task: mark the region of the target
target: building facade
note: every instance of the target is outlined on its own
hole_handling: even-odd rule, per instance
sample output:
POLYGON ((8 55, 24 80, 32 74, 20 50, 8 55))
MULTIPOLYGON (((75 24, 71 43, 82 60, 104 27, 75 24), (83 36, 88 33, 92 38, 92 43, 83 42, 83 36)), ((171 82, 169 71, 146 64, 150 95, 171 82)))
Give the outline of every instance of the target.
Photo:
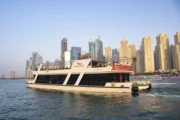
POLYGON ((99 61, 103 61, 103 44, 101 40, 100 41, 100 36, 98 36, 95 41, 94 44, 95 42, 95 60, 99 61))
POLYGON ((39 66, 39 65, 43 63, 43 57, 38 54, 40 53, 36 52, 33 52, 32 55, 32 57, 28 58, 30 59, 26 61, 25 76, 29 78, 29 77, 33 77, 33 75, 29 75, 33 73, 29 71, 31 70, 32 71, 37 69, 39 66))
POLYGON ((174 35, 175 49, 174 55, 175 53, 174 57, 175 55, 174 60, 175 58, 174 62, 175 68, 176 70, 180 70, 180 32, 178 32, 174 35))
POLYGON ((89 42, 89 52, 91 55, 93 60, 94 58, 95 60, 95 45, 93 41, 91 39, 89 42))
POLYGON ((136 74, 136 61, 134 61, 132 59, 135 58, 136 58, 136 46, 133 44, 131 44, 129 45, 131 53, 131 55, 130 59, 131 57, 132 62, 129 63, 133 65, 133 69, 136 74))
POLYGON ((80 60, 81 56, 81 47, 71 47, 71 60, 80 60))
POLYGON ((143 53, 143 49, 142 45, 140 45, 140 49, 138 51, 137 49, 136 56, 136 73, 143 73, 144 71, 144 64, 143 53))
POLYGON ((65 55, 64 53, 65 57, 64 55, 65 59, 65 63, 64 67, 66 68, 70 68, 71 66, 71 51, 65 51, 65 55))
POLYGON ((171 52, 169 54, 170 58, 170 62, 171 66, 170 64, 171 69, 170 67, 171 70, 176 68, 175 61, 175 45, 170 45, 169 51, 171 52))
POLYGON ((132 63, 131 54, 131 47, 128 46, 128 41, 124 39, 121 41, 121 45, 119 46, 121 46, 119 52, 120 50, 119 54, 120 58, 120 64, 125 64, 123 65, 130 64, 132 63))
POLYGON ((159 71, 159 61, 158 63, 159 59, 158 52, 158 48, 159 47, 155 46, 154 57, 155 70, 155 71, 159 71))
POLYGON ((136 46, 134 44, 130 44, 129 46, 131 50, 131 58, 135 58, 136 56, 136 46))
POLYGON ((119 53, 118 49, 112 49, 112 62, 115 63, 119 63, 119 53))
POLYGON ((33 78, 33 72, 29 67, 26 71, 26 78, 33 78))
POLYGON ((106 62, 110 62, 111 64, 112 60, 112 50, 110 46, 106 46, 105 49, 105 60, 106 62))
POLYGON ((157 57, 158 61, 157 60, 158 68, 157 66, 158 71, 160 71, 165 72, 170 70, 171 66, 170 62, 169 49, 169 38, 167 34, 163 33, 164 34, 159 34, 156 38, 157 42, 157 46, 156 50, 157 49, 156 53, 158 58, 157 57))
POLYGON ((155 67, 154 62, 154 55, 152 43, 152 39, 151 36, 146 36, 144 38, 143 36, 142 44, 141 42, 142 46, 143 62, 144 60, 143 65, 144 63, 143 68, 144 66, 143 71, 146 72, 154 72, 155 70, 154 65, 155 67))
POLYGON ((65 63, 65 59, 64 56, 66 50, 67 52, 67 38, 63 38, 61 41, 61 63, 63 67, 65 63))

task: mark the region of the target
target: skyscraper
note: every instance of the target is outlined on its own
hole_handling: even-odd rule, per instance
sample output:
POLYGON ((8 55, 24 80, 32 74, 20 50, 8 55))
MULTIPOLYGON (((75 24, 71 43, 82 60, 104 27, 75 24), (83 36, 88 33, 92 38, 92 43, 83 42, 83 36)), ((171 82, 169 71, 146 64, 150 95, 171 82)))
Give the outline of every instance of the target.
POLYGON ((170 61, 171 66, 170 64, 171 68, 169 69, 175 69, 175 65, 176 67, 175 62, 175 45, 170 45, 169 51, 170 51, 169 55, 170 61))
POLYGON ((143 39, 141 44, 142 44, 143 59, 144 63, 143 61, 144 65, 143 64, 144 70, 143 68, 144 72, 154 72, 155 68, 154 70, 154 54, 152 44, 152 38, 149 36, 145 36, 143 39))
POLYGON ((106 62, 110 62, 111 64, 112 58, 112 50, 110 46, 106 46, 105 49, 105 60, 106 62))
POLYGON ((95 60, 95 45, 93 41, 91 39, 89 42, 89 52, 91 55, 93 60, 94 58, 95 60))
POLYGON ((29 67, 29 62, 30 61, 26 60, 26 64, 25 73, 26 78, 27 76, 27 70, 30 66, 29 67))
POLYGON ((65 54, 64 58, 65 56, 65 63, 64 67, 66 68, 70 68, 71 64, 71 51, 65 51, 64 56, 65 54))
POLYGON ((32 70, 28 68, 26 71, 26 78, 33 78, 33 71, 32 70))
POLYGON ((100 36, 98 36, 95 41, 95 60, 99 61, 103 61, 103 44, 101 40, 100 41, 100 36))
POLYGON ((32 71, 32 57, 30 57, 29 62, 29 67, 32 71))
POLYGON ((119 54, 118 49, 112 49, 112 60, 113 64, 114 62, 119 63, 119 54))
POLYGON ((155 70, 158 71, 159 71, 159 61, 158 63, 159 59, 158 52, 158 48, 159 47, 155 46, 154 57, 155 70))
POLYGON ((129 61, 131 65, 132 63, 133 67, 133 70, 136 74, 136 63, 137 62, 133 61, 132 60, 134 58, 136 58, 136 46, 134 44, 130 44, 129 46, 131 53, 130 59, 131 61, 129 61))
POLYGON ((170 65, 169 50, 169 40, 168 35, 164 33, 165 34, 160 34, 156 37, 157 43, 157 53, 158 59, 157 57, 158 61, 157 60, 158 64, 158 70, 162 71, 166 71, 170 70, 171 66, 170 68, 171 63, 170 65))
POLYGON ((67 38, 63 38, 61 41, 61 58, 62 66, 64 66, 64 64, 65 60, 63 59, 65 59, 64 56, 65 53, 63 52, 67 51, 67 38))
POLYGON ((39 54, 37 52, 33 52, 32 55, 32 70, 36 70, 38 66, 39 62, 39 54))
POLYGON ((130 44, 129 46, 131 50, 131 58, 137 57, 136 56, 136 46, 134 44, 130 44))
POLYGON ((39 56, 38 59, 38 64, 39 66, 42 62, 43 64, 43 60, 42 56, 39 56))
POLYGON ((79 60, 81 56, 81 47, 71 47, 71 60, 79 60))
POLYGON ((116 54, 119 54, 118 49, 114 48, 116 49, 112 49, 112 56, 116 54))
POLYGON ((121 45, 119 55, 121 59, 120 62, 120 64, 131 64, 132 63, 131 56, 131 49, 128 45, 128 41, 124 39, 121 41, 121 45))
POLYGON ((26 61, 26 70, 25 71, 26 77, 33 77, 32 72, 32 70, 36 70, 39 66, 39 65, 43 63, 43 59, 42 56, 38 55, 40 54, 36 52, 34 52, 32 53, 32 57, 30 57, 30 59, 26 61))
POLYGON ((144 63, 143 58, 143 53, 141 45, 139 50, 137 50, 136 55, 136 60, 137 58, 136 63, 136 72, 139 73, 143 73, 144 72, 143 69, 144 65, 143 67, 143 61, 144 63))
POLYGON ((180 32, 178 32, 174 35, 175 49, 175 53, 174 51, 175 57, 173 58, 175 58, 174 62, 175 62, 174 66, 175 64, 175 69, 178 70, 180 70, 180 32))

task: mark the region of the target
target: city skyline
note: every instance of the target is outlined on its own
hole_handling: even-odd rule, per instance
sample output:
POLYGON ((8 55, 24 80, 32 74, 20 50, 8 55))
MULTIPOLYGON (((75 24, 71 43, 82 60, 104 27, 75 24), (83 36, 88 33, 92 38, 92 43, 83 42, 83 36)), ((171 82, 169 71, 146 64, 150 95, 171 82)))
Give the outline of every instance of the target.
MULTIPOLYGON (((178 66, 180 63, 175 59, 179 59, 180 53, 180 32, 177 32, 174 36, 174 45, 169 45, 169 38, 168 34, 163 33, 156 36, 157 44, 153 50, 152 43, 152 37, 150 36, 144 36, 141 41, 140 48, 136 50, 136 46, 133 44, 129 44, 127 39, 123 39, 120 41, 120 45, 119 52, 117 48, 115 48, 111 49, 111 46, 106 46, 102 48, 104 52, 103 56, 99 57, 101 60, 99 61, 109 62, 107 63, 115 62, 121 64, 128 65, 126 64, 133 65, 134 67, 134 71, 138 73, 142 73, 160 71, 180 70, 179 66, 178 66), (133 58, 136 58, 137 62, 133 63, 133 58), (122 58, 129 58, 124 61, 124 59, 122 62, 122 58), (175 54, 179 54, 176 57, 175 54), (167 63, 164 61, 165 59, 167 63), (118 60, 121 59, 120 61, 118 60), (159 61, 157 62, 154 61, 159 61)), ((67 38, 63 38, 61 41, 61 46, 65 45, 64 46, 62 50, 61 48, 61 53, 65 54, 64 55, 64 59, 60 60, 58 58, 53 62, 48 61, 44 62, 43 61, 43 57, 38 54, 40 53, 36 52, 33 52, 31 57, 26 61, 25 76, 30 79, 33 75, 32 74, 32 70, 36 70, 41 63, 48 65, 52 65, 63 66, 69 68, 74 60, 78 60, 82 58, 85 59, 83 56, 90 53, 91 59, 93 59, 93 55, 92 57, 91 52, 92 45, 94 46, 93 48, 95 53, 93 54, 99 54, 99 51, 95 51, 95 44, 96 43, 91 40, 89 42, 89 52, 87 52, 81 51, 81 47, 77 47, 71 46, 71 50, 66 50, 68 43, 68 42, 67 38)), ((100 35, 98 35, 95 39, 95 41, 99 41, 101 45, 104 42, 100 40, 100 35)), ((62 55, 59 56, 62 58, 62 55)), ((97 43, 96 44, 99 46, 97 43)), ((4 75, 3 73, 2 76, 4 75)), ((10 77, 12 76, 11 74, 10 77)))
POLYGON ((26 1, 22 2, 18 1, 1 1, 0 7, 4 6, 1 12, 0 10, 1 17, 0 22, 1 26, 0 31, 0 41, 1 45, 0 52, 1 59, 0 64, 0 74, 9 75, 9 71, 13 68, 22 76, 24 76, 25 63, 30 54, 34 51, 39 52, 45 60, 55 61, 53 60, 60 57, 60 41, 64 36, 69 40, 68 49, 69 51, 71 46, 79 46, 84 51, 88 51, 88 44, 87 42, 89 38, 94 38, 99 34, 101 35, 101 39, 103 42, 103 51, 105 46, 111 46, 111 48, 120 48, 119 43, 123 38, 128 40, 128 42, 136 45, 136 49, 138 49, 141 43, 142 37, 148 35, 152 37, 153 45, 153 50, 156 44, 156 36, 161 33, 167 33, 169 37, 169 45, 174 44, 174 34, 180 30, 180 13, 179 15, 180 10, 178 7, 179 3, 175 0, 170 1, 166 0, 153 1, 141 1, 137 2, 128 0, 129 1, 89 1, 85 2, 79 1, 74 2, 68 0, 63 2, 59 1, 54 2, 46 1, 26 1), (88 9, 91 5, 94 9, 88 9), (45 9, 48 5, 49 9, 45 9), (63 7, 58 6, 63 4, 63 7), (72 6, 70 8, 66 6, 72 6))

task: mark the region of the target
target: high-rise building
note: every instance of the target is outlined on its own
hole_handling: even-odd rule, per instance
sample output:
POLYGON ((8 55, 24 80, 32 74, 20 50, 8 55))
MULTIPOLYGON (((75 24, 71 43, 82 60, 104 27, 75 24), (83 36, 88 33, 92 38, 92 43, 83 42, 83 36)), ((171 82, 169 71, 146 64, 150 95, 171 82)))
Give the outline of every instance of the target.
POLYGON ((136 56, 136 46, 134 44, 130 44, 129 46, 131 50, 131 58, 135 58, 136 56))
POLYGON ((61 61, 59 59, 55 59, 54 65, 57 66, 61 66, 61 61))
POLYGON ((63 67, 65 63, 64 53, 65 54, 64 52, 67 51, 67 38, 63 38, 61 41, 61 62, 63 67))
POLYGON ((32 70, 28 68, 26 71, 26 78, 33 78, 33 71, 32 70))
POLYGON ((105 49, 105 60, 106 62, 110 62, 111 64, 112 58, 112 50, 110 46, 106 46, 105 49))
POLYGON ((132 59, 135 58, 136 58, 136 46, 134 44, 130 44, 129 47, 131 52, 130 61, 129 60, 130 64, 134 65, 133 66, 133 70, 136 74, 136 62, 134 61, 133 63, 132 59))
POLYGON ((65 55, 64 53, 65 57, 64 55, 65 59, 65 63, 64 67, 66 68, 70 68, 71 64, 71 51, 65 51, 65 55))
POLYGON ((25 72, 26 70, 25 75, 27 78, 27 70, 30 66, 29 67, 29 62, 30 61, 26 60, 26 65, 25 72))
POLYGON ((175 68, 176 70, 180 70, 180 32, 178 32, 174 35, 175 49, 175 53, 174 51, 175 57, 174 56, 175 61, 174 59, 175 64, 174 62, 175 68))
POLYGON ((71 47, 71 60, 80 60, 81 56, 81 47, 71 47))
POLYGON ((160 34, 156 37, 157 43, 157 53, 158 59, 157 57, 158 61, 157 61, 158 63, 158 70, 163 71, 169 71, 171 67, 169 55, 169 39, 167 34, 163 33, 164 34, 160 34))
POLYGON ((155 70, 158 71, 159 71, 159 61, 158 63, 159 59, 158 52, 158 48, 159 47, 155 46, 154 57, 155 70))
POLYGON ((43 60, 42 56, 39 56, 38 59, 38 64, 39 66, 42 62, 43 64, 43 60))
POLYGON ((91 39, 89 42, 89 52, 91 55, 93 60, 94 58, 95 60, 95 45, 93 41, 91 39))
POLYGON ((119 54, 118 49, 114 48, 116 49, 112 49, 112 56, 116 54, 119 54))
POLYGON ((120 60, 120 64, 131 64, 132 63, 131 56, 131 47, 128 46, 128 41, 124 39, 121 41, 120 53, 119 51, 120 60))
POLYGON ((32 70, 30 71, 38 69, 39 65, 43 63, 43 59, 42 56, 38 55, 40 54, 36 52, 33 52, 32 54, 32 58, 31 56, 30 59, 26 61, 26 70, 25 71, 26 77, 31 77, 34 75, 29 75, 33 73, 29 71, 32 70))
POLYGON ((175 69, 175 45, 170 45, 169 51, 170 51, 169 55, 170 61, 171 66, 170 64, 171 68, 169 69, 175 69))
POLYGON ((112 49, 112 62, 115 63, 113 62, 118 63, 119 63, 119 54, 118 49, 112 49))
POLYGON ((142 41, 141 43, 142 45, 143 59, 144 63, 143 61, 144 65, 143 64, 144 69, 143 67, 144 72, 154 72, 155 68, 154 70, 154 54, 152 44, 152 38, 149 36, 145 36, 142 41))
POLYGON ((29 67, 32 71, 32 62, 33 64, 32 60, 32 56, 29 60, 29 67))
POLYGON ((46 66, 50 66, 50 61, 46 61, 46 66))
POLYGON ((143 53, 141 45, 139 50, 137 50, 136 55, 136 73, 143 73, 144 72, 143 69, 144 68, 143 63, 144 62, 143 59, 143 53))
POLYGON ((11 74, 11 78, 16 78, 16 70, 14 69, 12 69, 10 73, 11 74))
POLYGON ((99 61, 103 61, 103 44, 101 40, 100 41, 100 36, 98 36, 95 41, 95 60, 99 61))
POLYGON ((35 70, 37 69, 39 60, 39 54, 37 52, 33 52, 32 55, 32 69, 35 70))

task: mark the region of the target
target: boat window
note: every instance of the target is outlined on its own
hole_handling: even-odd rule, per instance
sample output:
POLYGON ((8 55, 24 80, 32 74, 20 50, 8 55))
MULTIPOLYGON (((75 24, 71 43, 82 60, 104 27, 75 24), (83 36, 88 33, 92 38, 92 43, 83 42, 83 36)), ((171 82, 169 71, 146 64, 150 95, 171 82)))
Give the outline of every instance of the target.
POLYGON ((85 74, 82 79, 80 83, 80 85, 88 85, 99 86, 103 86, 107 83, 105 82, 119 82, 119 78, 120 78, 118 73, 113 73, 112 77, 111 75, 110 77, 108 73, 106 74, 85 74), (114 79, 114 77, 116 78, 118 79, 114 79))
POLYGON ((71 75, 67 83, 67 85, 74 85, 77 80, 79 76, 79 74, 71 74, 71 75))
POLYGON ((51 80, 51 84, 63 84, 64 81, 67 75, 65 74, 61 75, 38 75, 36 82, 37 83, 45 83, 48 84, 51 80))
POLYGON ((128 81, 129 82, 130 81, 129 74, 127 73, 125 74, 123 74, 123 82, 127 82, 128 81))
MULTIPOLYGON (((105 82, 120 82, 120 73, 105 73, 103 74, 85 74, 82 79, 79 85, 88 85, 99 86, 103 86, 107 83, 105 82)), ((123 75, 122 82, 126 82, 129 81, 129 74, 124 73, 123 75)))

